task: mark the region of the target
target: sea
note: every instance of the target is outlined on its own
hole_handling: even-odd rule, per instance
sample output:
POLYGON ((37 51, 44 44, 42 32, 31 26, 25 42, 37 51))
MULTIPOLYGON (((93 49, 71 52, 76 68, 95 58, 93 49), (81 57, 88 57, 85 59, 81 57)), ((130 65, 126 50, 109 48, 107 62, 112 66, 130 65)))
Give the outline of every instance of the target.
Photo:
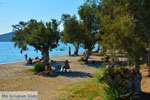
MULTIPOLYGON (((35 51, 35 49, 33 47, 29 46, 28 45, 28 50, 26 51, 21 52, 23 53, 19 52, 22 50, 16 47, 15 49, 14 44, 13 42, 0 42, 0 64, 12 63, 15 62, 24 61, 25 59, 24 55, 27 54, 28 56, 28 58, 32 58, 33 59, 38 56, 40 59, 42 56, 42 55, 40 51, 35 51)), ((59 42, 59 43, 58 47, 49 52, 49 56, 52 57, 66 55, 68 55, 68 48, 71 47, 71 53, 73 54, 75 50, 74 46, 71 44, 64 44, 63 42, 59 42)), ((81 47, 80 46, 79 53, 81 53, 85 51, 85 49, 84 49, 81 47)), ((96 45, 94 49, 96 50, 98 46, 96 45)))

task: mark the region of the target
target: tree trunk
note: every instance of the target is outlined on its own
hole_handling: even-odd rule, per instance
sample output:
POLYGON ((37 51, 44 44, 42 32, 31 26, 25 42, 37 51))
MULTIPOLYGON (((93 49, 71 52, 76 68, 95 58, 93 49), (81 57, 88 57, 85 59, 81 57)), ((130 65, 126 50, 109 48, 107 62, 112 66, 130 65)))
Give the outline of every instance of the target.
POLYGON ((87 61, 88 61, 90 54, 91 56, 92 49, 87 49, 89 50, 85 52, 84 60, 85 59, 87 61))
POLYGON ((47 64, 49 61, 49 51, 48 50, 44 50, 44 56, 43 54, 44 58, 44 64, 47 64))
POLYGON ((75 50, 74 55, 78 56, 79 46, 80 45, 76 46, 75 45, 75 50))
MULTIPOLYGON (((150 50, 148 50, 148 54, 147 58, 148 62, 147 60, 147 65, 149 69, 149 75, 148 75, 150 78, 150 50)), ((149 46, 148 47, 149 49, 149 46)))
POLYGON ((99 53, 100 49, 100 47, 99 45, 96 51, 96 53, 99 53))

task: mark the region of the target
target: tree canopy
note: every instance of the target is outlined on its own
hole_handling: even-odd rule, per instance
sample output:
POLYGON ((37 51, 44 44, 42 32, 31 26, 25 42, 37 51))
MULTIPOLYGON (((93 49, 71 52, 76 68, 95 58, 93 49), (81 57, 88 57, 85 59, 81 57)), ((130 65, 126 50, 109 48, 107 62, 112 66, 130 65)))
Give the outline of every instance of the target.
POLYGON ((53 19, 52 18, 51 22, 47 22, 45 23, 41 21, 42 22, 37 22, 36 20, 32 19, 30 21, 26 22, 19 22, 19 24, 15 25, 13 25, 13 36, 12 41, 16 42, 15 43, 15 46, 19 46, 17 47, 23 49, 21 50, 25 50, 27 49, 27 45, 33 46, 36 49, 34 50, 38 50, 44 53, 43 58, 44 56, 44 62, 47 63, 49 59, 49 50, 53 50, 52 49, 57 47, 59 39, 60 39, 60 36, 58 26, 59 24, 57 20, 53 19))
POLYGON ((73 16, 68 15, 70 14, 63 14, 61 19, 63 23, 64 29, 62 33, 62 41, 65 43, 69 43, 73 44, 76 50, 75 50, 74 54, 77 55, 78 55, 78 51, 79 47, 82 42, 83 36, 83 32, 82 23, 81 25, 80 21, 78 21, 75 15, 73 16))
POLYGON ((99 28, 100 28, 102 34, 101 36, 102 40, 101 45, 106 48, 110 49, 113 52, 117 50, 124 50, 126 53, 127 51, 126 55, 130 61, 134 62, 135 66, 139 66, 140 58, 141 57, 143 56, 145 52, 145 48, 146 42, 144 38, 146 38, 145 31, 144 16, 144 11, 142 3, 142 0, 134 1, 136 0, 102 0, 100 4, 99 3, 98 11, 97 15, 99 16, 101 24, 99 24, 99 28))
POLYGON ((99 30, 98 26, 99 22, 97 15, 96 17, 97 5, 95 1, 93 2, 89 0, 90 1, 86 1, 83 5, 81 5, 78 11, 78 13, 80 17, 81 23, 82 21, 83 26, 82 26, 84 30, 83 47, 88 50, 86 55, 88 55, 84 58, 88 59, 89 56, 97 41, 97 39, 96 34, 99 33, 99 30))

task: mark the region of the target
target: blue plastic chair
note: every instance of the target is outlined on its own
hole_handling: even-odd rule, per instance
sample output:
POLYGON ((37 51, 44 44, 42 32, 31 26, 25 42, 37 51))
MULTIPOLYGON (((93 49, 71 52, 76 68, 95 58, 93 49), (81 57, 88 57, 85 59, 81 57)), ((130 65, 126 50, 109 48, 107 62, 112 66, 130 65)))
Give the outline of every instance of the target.
POLYGON ((61 65, 57 65, 55 68, 55 72, 60 72, 61 70, 61 65))

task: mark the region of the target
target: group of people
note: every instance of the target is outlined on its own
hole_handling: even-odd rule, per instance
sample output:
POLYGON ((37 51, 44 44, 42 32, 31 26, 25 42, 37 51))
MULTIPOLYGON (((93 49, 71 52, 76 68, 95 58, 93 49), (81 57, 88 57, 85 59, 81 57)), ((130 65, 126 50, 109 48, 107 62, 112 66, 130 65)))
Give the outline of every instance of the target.
MULTIPOLYGON (((37 74, 40 75, 51 75, 53 73, 52 68, 48 62, 45 67, 45 70, 37 74)), ((62 66, 62 71, 68 72, 67 71, 68 69, 69 71, 70 67, 68 60, 66 60, 63 67, 62 66)))
MULTIPOLYGON (((25 61, 27 61, 27 64, 34 64, 31 58, 28 59, 28 55, 27 54, 23 55, 25 56, 25 61)), ((37 57, 39 56, 35 57, 35 59, 40 59, 37 57)))
MULTIPOLYGON (((28 56, 27 53, 23 56, 25 56, 25 61, 27 61, 27 64, 33 64, 32 59, 30 57, 28 60, 28 56)), ((69 46, 69 56, 71 56, 71 48, 69 46)), ((35 59, 40 59, 37 57, 39 56, 35 57, 35 59)), ((22 49, 21 52, 22 54, 22 49)))
MULTIPOLYGON (((49 74, 52 70, 52 68, 48 62, 45 66, 45 70, 42 72, 37 75, 49 74)), ((66 71, 70 70, 70 66, 68 61, 67 59, 64 63, 64 65, 60 71, 66 71)), ((31 58, 27 59, 28 58, 27 54, 23 55, 25 56, 25 60, 27 61, 27 64, 33 64, 32 59, 31 58)), ((39 59, 38 56, 34 59, 39 59)))
MULTIPOLYGON (((65 71, 71 68, 70 67, 68 60, 67 59, 64 63, 64 66, 62 67, 62 71, 65 71)), ((45 67, 45 71, 51 71, 52 69, 49 63, 47 63, 47 65, 45 67)))
MULTIPOLYGON (((48 62, 45 67, 45 70, 43 72, 39 73, 39 75, 42 74, 46 74, 50 72, 51 70, 52 72, 52 68, 48 62)), ((64 63, 64 65, 61 69, 60 71, 66 71, 70 70, 70 66, 68 61, 67 59, 64 63)), ((27 64, 34 64, 34 63, 30 57, 28 60, 28 55, 27 54, 24 55, 25 57, 26 62, 27 60, 27 64)), ((69 56, 71 56, 71 48, 69 46, 69 56)), ((39 56, 35 57, 35 59, 40 59, 37 57, 39 56)), ((41 58, 40 61, 41 63, 41 58)))
POLYGON ((23 55, 25 56, 25 61, 27 61, 27 64, 33 64, 32 59, 30 57, 28 60, 28 55, 27 54, 23 55))

